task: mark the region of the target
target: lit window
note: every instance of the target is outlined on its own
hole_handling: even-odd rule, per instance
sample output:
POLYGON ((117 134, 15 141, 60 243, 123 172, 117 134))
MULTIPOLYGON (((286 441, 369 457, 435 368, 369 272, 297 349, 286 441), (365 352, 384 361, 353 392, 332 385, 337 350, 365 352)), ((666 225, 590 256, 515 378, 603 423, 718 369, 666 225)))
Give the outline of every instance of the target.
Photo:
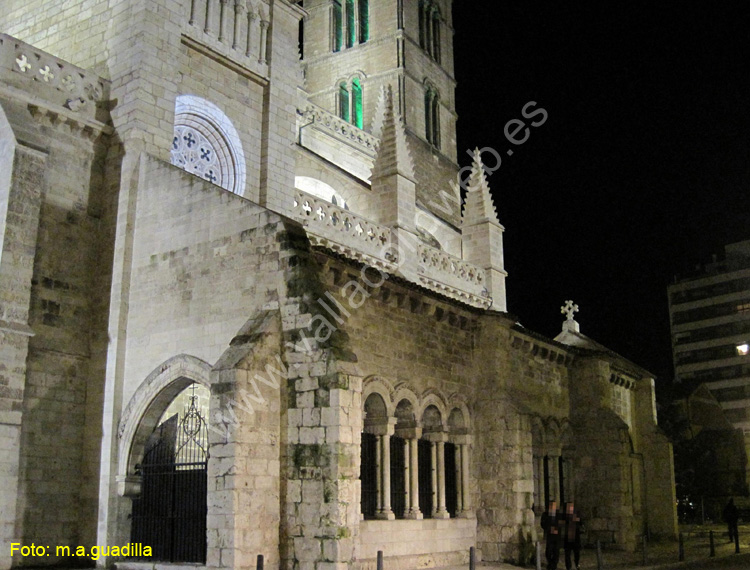
POLYGON ((424 101, 425 107, 425 138, 433 147, 440 148, 440 133, 439 98, 437 92, 433 87, 428 85, 426 88, 424 101))
POLYGON ((339 87, 339 116, 343 119, 348 122, 350 121, 350 100, 348 87, 345 83, 341 83, 339 87))
POLYGON ((363 118, 362 95, 362 88, 359 79, 355 78, 352 82, 352 114, 353 124, 362 130, 363 127, 363 118))
POLYGON ((350 48, 359 43, 366 43, 369 39, 369 0, 332 0, 331 9, 331 48, 333 52, 341 51, 344 47, 350 48))
POLYGON ((742 343, 744 344, 737 345, 736 349, 739 356, 744 356, 748 355, 748 352, 750 352, 750 346, 746 343, 742 343))
POLYGON ((358 128, 363 129, 363 92, 361 80, 355 77, 351 81, 351 83, 343 82, 339 84, 338 107, 338 113, 340 118, 355 125, 358 128))
POLYGON ((426 51, 428 55, 438 63, 440 63, 440 59, 441 15, 438 6, 431 0, 420 0, 419 13, 419 30, 420 46, 426 51))
POLYGON ((333 0, 332 11, 332 37, 333 51, 337 52, 341 50, 343 46, 343 12, 342 5, 340 0, 333 0))
POLYGON ((346 0, 346 44, 347 48, 353 47, 356 42, 355 11, 354 10, 354 0, 346 0))
POLYGON ((369 39, 369 0, 359 0, 359 43, 366 43, 369 39))

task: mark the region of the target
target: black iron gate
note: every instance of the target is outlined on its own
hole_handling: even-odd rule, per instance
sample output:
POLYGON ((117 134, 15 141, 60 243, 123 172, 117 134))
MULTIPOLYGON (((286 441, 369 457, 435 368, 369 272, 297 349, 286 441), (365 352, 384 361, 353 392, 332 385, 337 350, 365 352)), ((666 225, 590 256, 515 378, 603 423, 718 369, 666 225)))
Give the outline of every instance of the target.
POLYGON ((206 563, 206 539, 208 434, 206 422, 195 405, 197 397, 193 392, 182 419, 178 421, 177 413, 157 427, 147 442, 143 461, 138 467, 142 480, 141 495, 133 501, 131 541, 152 547, 152 555, 148 560, 175 562, 189 562, 206 563))

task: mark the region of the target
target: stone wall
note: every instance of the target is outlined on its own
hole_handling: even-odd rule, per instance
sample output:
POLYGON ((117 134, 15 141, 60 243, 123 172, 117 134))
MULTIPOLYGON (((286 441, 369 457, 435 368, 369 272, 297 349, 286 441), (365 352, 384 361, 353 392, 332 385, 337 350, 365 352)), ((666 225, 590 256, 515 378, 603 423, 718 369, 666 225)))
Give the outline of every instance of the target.
MULTIPOLYGON (((95 253, 100 234, 101 155, 106 149, 106 141, 99 138, 105 127, 73 111, 50 104, 48 108, 24 104, 23 88, 29 87, 18 73, 18 102, 10 100, 5 92, 0 97, 19 145, 16 149, 7 202, 3 218, 2 295, 6 321, 14 324, 6 334, 24 337, 9 341, 5 349, 16 346, 18 361, 10 366, 23 375, 23 380, 12 388, 19 402, 13 406, 19 421, 23 417, 20 435, 20 451, 14 471, 18 476, 18 506, 20 515, 13 533, 16 539, 54 544, 94 543, 95 533, 97 468, 88 452, 90 439, 96 440, 101 423, 101 401, 92 387, 102 383, 89 368, 91 338, 98 334, 92 275, 96 266, 108 268, 108 259, 97 259, 95 253), (100 411, 89 414, 90 406, 100 411)), ((45 563, 57 561, 51 556, 45 563)))
POLYGON ((34 45, 38 48, 58 56, 86 69, 94 70, 104 76, 108 77, 106 61, 110 55, 106 47, 112 23, 125 8, 125 2, 112 3, 107 0, 76 0, 64 2, 50 2, 43 0, 34 0, 27 2, 16 0, 7 0, 0 15, 0 30, 34 45))

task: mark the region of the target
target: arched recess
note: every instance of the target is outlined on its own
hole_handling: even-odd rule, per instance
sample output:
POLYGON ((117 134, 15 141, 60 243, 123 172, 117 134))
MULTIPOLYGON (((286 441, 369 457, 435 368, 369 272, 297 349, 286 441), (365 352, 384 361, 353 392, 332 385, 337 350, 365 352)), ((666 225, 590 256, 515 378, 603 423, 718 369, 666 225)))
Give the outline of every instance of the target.
POLYGON ((349 208, 345 198, 335 189, 330 185, 316 178, 305 176, 295 176, 295 188, 348 210, 349 208))
POLYGON ((427 408, 433 405, 440 413, 441 418, 447 418, 448 415, 446 401, 443 397, 434 390, 430 389, 425 392, 421 398, 420 407, 417 414, 418 418, 422 419, 427 408))
POLYGON ((394 403, 393 399, 394 389, 390 382, 382 377, 374 376, 369 376, 363 381, 362 398, 363 405, 371 394, 375 393, 379 394, 382 398, 386 408, 386 417, 393 417, 394 413, 394 403))
POLYGON ((209 181, 225 189, 240 195, 244 195, 246 180, 246 172, 245 159, 241 141, 235 127, 227 116, 215 104, 194 95, 185 94, 177 97, 175 105, 175 118, 173 139, 170 156, 172 164, 209 181))
MULTIPOLYGON (((118 479, 135 474, 135 466, 142 457, 146 441, 155 428, 162 415, 174 398, 194 381, 210 388, 209 377, 211 367, 208 363, 196 357, 183 354, 169 359, 154 369, 133 395, 123 413, 118 430, 119 443, 118 458, 118 479)), ((127 494, 121 487, 120 494, 127 494)))

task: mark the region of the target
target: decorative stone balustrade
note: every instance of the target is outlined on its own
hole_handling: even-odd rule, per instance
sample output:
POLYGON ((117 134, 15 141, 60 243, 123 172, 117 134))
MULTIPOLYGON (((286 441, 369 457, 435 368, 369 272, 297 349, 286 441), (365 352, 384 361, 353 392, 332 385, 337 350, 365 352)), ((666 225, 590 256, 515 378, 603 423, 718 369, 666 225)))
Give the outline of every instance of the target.
POLYGON ((188 25, 185 29, 185 37, 207 47, 263 77, 267 77, 267 38, 270 24, 269 11, 265 2, 244 0, 189 0, 189 13, 186 17, 188 25))
POLYGON ((303 222, 314 245, 321 245, 355 259, 376 267, 390 271, 395 269, 397 261, 392 250, 391 232, 389 228, 376 224, 331 203, 296 189, 293 209, 295 218, 303 222))
POLYGON ((96 103, 107 99, 109 83, 96 75, 62 60, 6 34, 0 34, 0 74, 5 82, 14 87, 22 89, 34 97, 66 108, 87 118, 96 118, 96 103))
POLYGON ((353 145, 361 151, 373 158, 375 157, 380 142, 378 138, 370 134, 350 123, 336 116, 313 104, 308 104, 303 111, 304 122, 309 125, 313 124, 318 128, 340 140, 349 144, 353 145))
POLYGON ((417 251, 418 259, 418 273, 421 283, 430 288, 473 305, 487 307, 492 303, 487 289, 485 271, 481 268, 438 249, 425 244, 420 244, 417 251))

